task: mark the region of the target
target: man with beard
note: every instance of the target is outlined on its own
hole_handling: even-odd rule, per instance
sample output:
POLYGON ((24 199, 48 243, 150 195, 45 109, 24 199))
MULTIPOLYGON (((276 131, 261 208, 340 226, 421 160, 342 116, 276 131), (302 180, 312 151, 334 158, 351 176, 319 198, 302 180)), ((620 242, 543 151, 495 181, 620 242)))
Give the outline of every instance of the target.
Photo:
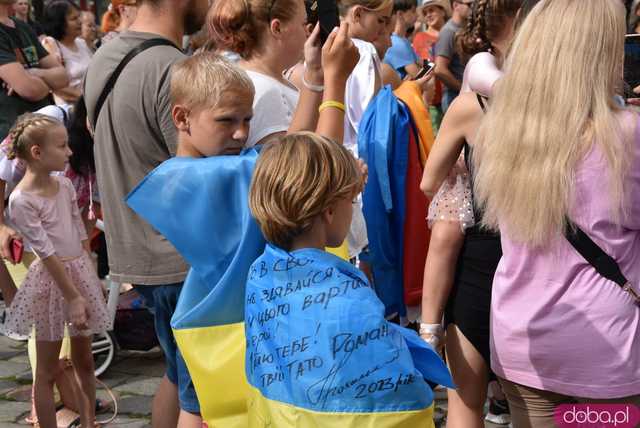
POLYGON ((181 427, 201 426, 199 406, 188 371, 176 345, 170 325, 170 321, 189 267, 172 245, 125 205, 124 198, 147 174, 164 161, 175 155, 177 140, 170 109, 170 72, 172 64, 185 57, 180 48, 183 35, 196 33, 204 23, 209 0, 141 0, 136 18, 129 30, 98 50, 91 63, 85 79, 85 99, 90 123, 95 132, 95 154, 97 177, 103 209, 111 279, 120 283, 131 283, 145 299, 155 316, 156 332, 165 356, 167 371, 154 397, 152 412, 152 424, 153 428, 176 427, 179 421, 181 427), (125 57, 148 40, 161 38, 163 43, 140 51, 123 69, 98 113, 97 106, 108 80, 125 57))

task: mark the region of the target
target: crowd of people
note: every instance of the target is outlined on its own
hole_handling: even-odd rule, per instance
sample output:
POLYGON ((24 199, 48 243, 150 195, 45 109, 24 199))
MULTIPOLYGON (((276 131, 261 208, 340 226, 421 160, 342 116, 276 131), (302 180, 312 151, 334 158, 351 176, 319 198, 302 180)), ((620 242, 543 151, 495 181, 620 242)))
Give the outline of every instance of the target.
POLYGON ((97 26, 96 16, 69 0, 49 0, 37 21, 28 0, 0 0, 0 289, 7 308, 2 331, 11 337, 27 338, 34 379, 30 422, 44 428, 57 427, 54 386, 65 406, 79 413, 78 425, 91 428, 104 403, 96 399, 91 337, 112 329, 100 277, 134 288, 152 311, 167 369, 151 404, 153 427, 434 426, 434 387, 445 386, 448 395, 447 428, 481 428, 488 421, 520 428, 554 427, 558 405, 583 403, 640 405, 640 118, 623 80, 625 36, 639 31, 640 1, 611 0, 113 0, 97 26), (335 4, 336 28, 323 28, 327 4, 335 4), (104 221, 104 240, 92 247, 98 217, 104 221), (28 272, 17 277, 16 263, 28 272))

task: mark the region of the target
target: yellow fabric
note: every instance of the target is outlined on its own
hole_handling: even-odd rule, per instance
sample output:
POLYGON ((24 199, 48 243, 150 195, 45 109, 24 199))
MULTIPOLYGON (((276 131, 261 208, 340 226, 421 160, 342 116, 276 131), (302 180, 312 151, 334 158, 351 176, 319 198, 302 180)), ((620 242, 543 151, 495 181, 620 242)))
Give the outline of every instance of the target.
POLYGON ((247 428, 247 400, 250 392, 245 373, 245 345, 244 322, 233 324, 200 328, 174 330, 174 335, 193 381, 195 387, 203 418, 207 423, 209 428, 247 428))
POLYGON ((414 411, 379 413, 325 413, 310 411, 267 399, 256 389, 252 387, 249 403, 249 428, 328 428, 434 428, 433 415, 433 405, 421 411, 414 411))
POLYGON ((420 143, 419 146, 420 158, 422 166, 426 165, 426 160, 435 140, 429 112, 423 101, 421 87, 414 81, 407 81, 393 92, 409 109, 417 130, 420 143))
POLYGON ((325 248, 326 251, 343 259, 349 262, 349 258, 348 245, 346 239, 340 247, 332 248, 325 248))

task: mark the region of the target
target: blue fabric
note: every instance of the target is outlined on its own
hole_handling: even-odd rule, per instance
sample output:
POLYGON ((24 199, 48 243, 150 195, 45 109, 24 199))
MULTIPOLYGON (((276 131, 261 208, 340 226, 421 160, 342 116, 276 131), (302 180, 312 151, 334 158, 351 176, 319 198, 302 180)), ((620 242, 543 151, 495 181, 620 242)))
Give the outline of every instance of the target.
POLYGON ((388 64, 397 71, 403 80, 407 74, 405 67, 410 64, 417 64, 419 59, 412 46, 409 40, 406 38, 400 37, 394 33, 391 35, 392 45, 385 54, 384 58, 384 62, 388 64))
POLYGON ((405 207, 405 187, 408 164, 408 153, 410 118, 408 110, 395 96, 389 85, 381 90, 368 107, 361 122, 358 143, 359 156, 369 167, 369 178, 363 194, 363 212, 366 220, 369 242, 370 256, 376 292, 386 307, 387 316, 396 313, 401 316, 407 315, 403 297, 403 255, 405 207))
POLYGON ((445 364, 433 350, 413 332, 385 321, 384 306, 372 289, 365 275, 349 263, 333 255, 319 249, 305 249, 288 252, 268 244, 265 252, 253 264, 246 289, 245 330, 247 341, 246 367, 247 379, 266 398, 310 410, 325 412, 386 412, 420 410, 432 405, 433 394, 425 379, 453 387, 453 383, 445 364))
POLYGON ((190 413, 200 414, 200 407, 192 380, 181 354, 176 344, 170 324, 171 318, 174 312, 184 283, 176 283, 178 284, 160 285, 156 286, 134 285, 135 290, 142 296, 148 309, 154 314, 154 322, 155 330, 160 346, 164 353, 166 366, 166 374, 169 380, 178 387, 180 408, 190 413))
POLYGON ((172 327, 176 329, 205 327, 230 324, 243 321, 244 291, 247 274, 252 262, 264 251, 265 241, 259 228, 249 210, 248 197, 251 179, 258 153, 253 149, 236 156, 220 156, 200 159, 186 158, 173 158, 163 163, 146 177, 127 197, 127 204, 171 242, 191 266, 172 321, 172 327))

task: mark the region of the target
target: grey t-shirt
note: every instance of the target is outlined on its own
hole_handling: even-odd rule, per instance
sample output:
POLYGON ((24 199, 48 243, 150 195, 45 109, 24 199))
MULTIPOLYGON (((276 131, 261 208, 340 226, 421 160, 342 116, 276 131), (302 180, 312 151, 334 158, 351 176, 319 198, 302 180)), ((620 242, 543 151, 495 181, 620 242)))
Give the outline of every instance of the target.
POLYGON ((456 78, 461 82, 463 78, 465 66, 455 48, 455 35, 461 28, 451 18, 443 27, 440 32, 438 40, 435 46, 435 55, 445 57, 450 60, 449 69, 456 78))
MULTIPOLYGON (((150 285, 172 284, 183 281, 189 267, 172 245, 126 205, 124 200, 127 195, 147 174, 164 161, 175 155, 177 144, 177 136, 170 112, 170 68, 173 63, 185 57, 182 52, 170 46, 155 46, 139 54, 126 66, 102 108, 95 132, 95 153, 97 176, 104 217, 111 278, 117 282, 150 285)), ((96 102, 108 78, 126 54, 145 40, 159 36, 149 33, 125 32, 99 49, 94 56, 86 75, 85 98, 89 117, 93 117, 96 102)))

